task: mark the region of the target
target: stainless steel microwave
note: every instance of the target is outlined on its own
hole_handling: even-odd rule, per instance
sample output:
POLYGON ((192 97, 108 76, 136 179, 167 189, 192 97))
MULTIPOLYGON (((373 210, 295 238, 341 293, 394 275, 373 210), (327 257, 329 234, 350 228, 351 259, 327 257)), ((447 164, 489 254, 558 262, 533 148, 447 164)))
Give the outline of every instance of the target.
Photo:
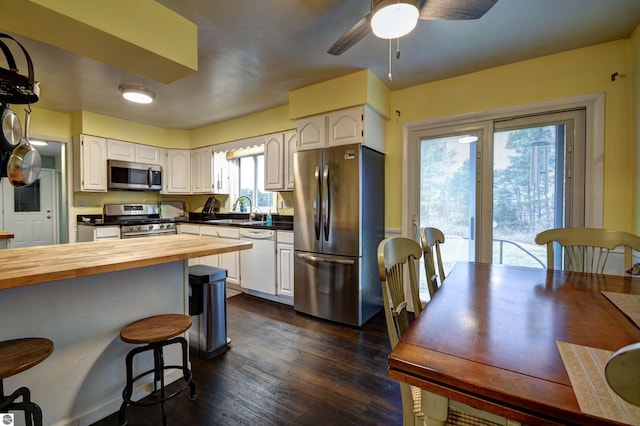
POLYGON ((158 165, 147 164, 114 160, 108 160, 108 189, 124 189, 135 190, 158 191, 162 189, 162 167, 158 165))

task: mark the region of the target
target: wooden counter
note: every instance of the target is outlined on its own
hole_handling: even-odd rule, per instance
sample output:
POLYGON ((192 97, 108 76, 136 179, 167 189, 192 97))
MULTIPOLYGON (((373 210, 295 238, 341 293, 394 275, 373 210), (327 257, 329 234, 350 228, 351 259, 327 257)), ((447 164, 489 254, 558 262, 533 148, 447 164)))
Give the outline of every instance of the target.
POLYGON ((176 235, 102 241, 11 249, 0 251, 0 290, 98 274, 148 266, 252 248, 252 243, 247 241, 224 239, 185 234, 176 235))

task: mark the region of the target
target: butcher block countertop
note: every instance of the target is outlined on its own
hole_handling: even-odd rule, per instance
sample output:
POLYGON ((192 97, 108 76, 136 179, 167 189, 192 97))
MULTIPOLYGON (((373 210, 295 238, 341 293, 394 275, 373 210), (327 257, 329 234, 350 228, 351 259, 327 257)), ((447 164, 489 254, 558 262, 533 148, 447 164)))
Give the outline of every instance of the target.
POLYGON ((233 240, 186 234, 175 235, 66 244, 0 250, 0 290, 80 277, 167 263, 205 256, 248 249, 252 249, 252 242, 233 240))
POLYGON ((12 239, 14 238, 14 234, 9 233, 5 231, 0 230, 0 240, 8 239, 12 239))

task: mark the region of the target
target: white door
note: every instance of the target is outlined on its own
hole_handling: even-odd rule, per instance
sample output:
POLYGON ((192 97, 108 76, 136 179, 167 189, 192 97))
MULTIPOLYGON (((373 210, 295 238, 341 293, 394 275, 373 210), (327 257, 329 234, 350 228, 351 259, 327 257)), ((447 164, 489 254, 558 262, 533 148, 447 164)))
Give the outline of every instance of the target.
POLYGON ((37 181, 30 186, 19 188, 12 187, 7 179, 2 179, 4 220, 3 229, 15 235, 13 242, 13 248, 57 244, 55 231, 57 222, 55 215, 54 202, 57 192, 56 185, 54 185, 54 170, 43 168, 37 181))

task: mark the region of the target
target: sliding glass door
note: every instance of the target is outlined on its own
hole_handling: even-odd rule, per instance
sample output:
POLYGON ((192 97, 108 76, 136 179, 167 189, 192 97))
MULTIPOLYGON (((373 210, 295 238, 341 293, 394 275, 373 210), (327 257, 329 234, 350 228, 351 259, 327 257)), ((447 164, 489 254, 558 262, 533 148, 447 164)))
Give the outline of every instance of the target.
MULTIPOLYGON (((407 149, 411 176, 419 177, 417 184, 410 184, 409 221, 416 239, 419 227, 437 227, 445 234, 445 244, 441 247, 446 274, 457 261, 464 260, 489 262, 534 267, 546 267, 546 250, 534 243, 535 234, 545 229, 566 226, 582 226, 584 222, 585 126, 584 109, 434 128, 417 129, 412 132, 407 149)), ((422 296, 427 299, 426 282, 422 276, 422 296)))

